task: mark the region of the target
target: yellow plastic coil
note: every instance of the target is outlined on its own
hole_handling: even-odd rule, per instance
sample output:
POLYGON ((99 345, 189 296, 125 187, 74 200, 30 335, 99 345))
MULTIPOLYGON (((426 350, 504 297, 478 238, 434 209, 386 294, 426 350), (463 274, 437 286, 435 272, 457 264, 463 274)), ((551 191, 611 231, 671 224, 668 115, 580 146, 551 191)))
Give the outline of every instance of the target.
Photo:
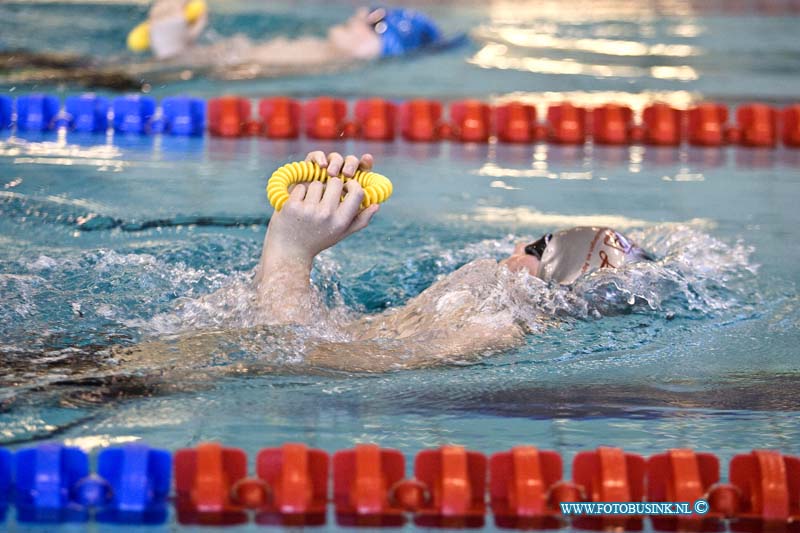
MULTIPOLYGON (((285 165, 276 170, 269 179, 266 190, 268 199, 276 211, 280 211, 285 203, 289 198, 289 186, 304 182, 320 181, 324 183, 329 179, 327 169, 323 168, 312 162, 294 162, 285 165)), ((391 195, 394 190, 391 181, 384 176, 374 172, 358 170, 352 178, 342 178, 346 182, 351 179, 356 180, 364 190, 364 198, 360 207, 365 208, 373 204, 385 202, 391 195)))

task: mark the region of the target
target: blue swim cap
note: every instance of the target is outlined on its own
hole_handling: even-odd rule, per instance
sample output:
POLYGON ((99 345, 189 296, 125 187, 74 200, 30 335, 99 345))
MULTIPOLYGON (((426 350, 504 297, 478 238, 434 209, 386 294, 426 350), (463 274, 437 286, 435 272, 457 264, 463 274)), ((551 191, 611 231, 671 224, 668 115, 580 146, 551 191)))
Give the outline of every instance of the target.
POLYGON ((375 23, 375 31, 381 39, 382 44, 381 57, 400 56, 431 44, 435 43, 441 39, 441 32, 432 19, 415 10, 398 8, 383 8, 379 7, 372 10, 374 12, 381 8, 384 12, 383 17, 375 23))

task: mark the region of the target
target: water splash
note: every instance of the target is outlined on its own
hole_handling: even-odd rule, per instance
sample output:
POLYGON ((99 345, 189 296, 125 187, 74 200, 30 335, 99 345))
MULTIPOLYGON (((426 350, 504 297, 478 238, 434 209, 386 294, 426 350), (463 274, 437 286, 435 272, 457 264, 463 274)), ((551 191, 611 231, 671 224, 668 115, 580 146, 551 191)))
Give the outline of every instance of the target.
MULTIPOLYGON (((371 338, 386 352, 416 352, 413 343, 439 337, 428 335, 426 328, 464 327, 459 321, 473 321, 501 328, 510 314, 513 322, 529 333, 541 333, 553 327, 612 316, 635 314, 656 322, 679 318, 693 320, 715 317, 745 317, 755 312, 761 299, 756 282, 757 266, 750 263, 751 248, 741 243, 729 245, 692 227, 668 225, 633 232, 629 235, 658 257, 657 261, 631 264, 616 270, 602 270, 583 277, 570 287, 547 283, 524 273, 513 273, 491 261, 478 261, 487 257, 499 259, 510 253, 518 238, 514 236, 480 241, 455 251, 438 250, 433 245, 413 255, 399 269, 381 276, 382 288, 365 283, 361 288, 362 301, 355 306, 349 305, 341 287, 348 282, 339 278, 343 267, 331 252, 322 255, 314 271, 313 279, 320 298, 327 302, 329 312, 310 326, 293 331, 309 345, 318 348, 320 342, 335 342, 343 358, 351 351, 366 349, 359 343, 371 338), (363 314, 364 301, 381 298, 381 291, 398 284, 405 285, 413 304, 421 309, 439 309, 436 313, 420 320, 404 321, 401 330, 385 327, 388 337, 372 337, 345 327, 363 314), (465 265, 458 273, 469 276, 467 286, 448 284, 450 274, 465 265), (436 284, 428 290, 407 284, 415 274, 436 284), (408 342, 399 341, 391 335, 409 338, 408 342)), ((259 306, 251 273, 241 272, 223 279, 221 289, 209 295, 181 297, 172 309, 135 324, 149 335, 191 335, 193 331, 208 329, 237 330, 241 342, 252 352, 247 359, 254 360, 277 352, 255 348, 257 342, 248 338, 247 330, 276 325, 274 319, 259 306)), ((460 359, 451 359, 447 362, 473 361, 474 353, 460 359)), ((373 320, 380 320, 379 314, 367 313, 373 320)), ((281 360, 298 360, 283 354, 281 360)), ((392 317, 398 306, 394 306, 387 316, 392 317)), ((280 338, 272 341, 281 346, 280 338)))

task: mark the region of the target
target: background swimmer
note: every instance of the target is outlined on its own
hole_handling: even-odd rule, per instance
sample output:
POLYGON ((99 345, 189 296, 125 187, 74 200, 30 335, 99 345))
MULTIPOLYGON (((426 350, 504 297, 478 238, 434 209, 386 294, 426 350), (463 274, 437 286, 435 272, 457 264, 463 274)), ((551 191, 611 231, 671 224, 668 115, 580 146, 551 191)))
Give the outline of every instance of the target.
MULTIPOLYGON (((531 330, 531 325, 512 311, 503 292, 534 276, 546 281, 568 284, 598 269, 619 267, 627 263, 651 259, 650 255, 619 233, 608 228, 575 228, 546 236, 533 243, 520 243, 513 254, 499 263, 492 259, 480 259, 469 263, 431 286, 402 307, 348 322, 342 329, 359 344, 344 357, 338 345, 321 345, 309 353, 308 363, 344 369, 377 371, 433 365, 517 346, 531 330)), ((310 282, 313 260, 320 252, 368 226, 380 205, 358 211, 364 192, 354 179, 343 185, 341 179, 331 179, 326 186, 319 181, 295 186, 282 210, 271 217, 256 278, 259 304, 278 323, 306 324, 326 320, 320 313, 324 308, 310 282)), ((316 151, 308 154, 307 159, 327 168, 330 175, 351 177, 357 169, 370 170, 374 160, 368 153, 360 158, 316 151)), ((543 326, 553 318, 543 316, 538 319, 543 326)))
POLYGON ((146 83, 163 83, 182 80, 200 75, 227 80, 336 72, 356 68, 363 62, 449 48, 466 42, 465 35, 446 38, 435 22, 423 13, 411 9, 380 7, 372 9, 360 8, 343 23, 330 26, 325 37, 304 36, 280 37, 256 42, 241 34, 227 38, 207 37, 205 43, 199 43, 209 17, 201 0, 157 0, 150 10, 147 21, 136 26, 127 37, 128 45, 133 51, 153 53, 151 59, 131 63, 120 57, 89 58, 57 53, 29 52, 21 50, 0 53, 0 83, 31 83, 52 80, 80 83, 86 86, 119 89, 139 88, 146 83))
MULTIPOLYGON (((184 17, 179 6, 171 10, 160 10, 161 1, 171 5, 184 4, 175 0, 160 0, 152 8, 150 20, 152 49, 156 57, 170 60, 159 62, 162 70, 171 66, 204 70, 213 77, 224 79, 249 79, 257 77, 339 70, 353 66, 352 62, 405 55, 417 51, 434 49, 458 43, 460 39, 446 41, 435 22, 421 12, 409 9, 381 7, 373 9, 360 8, 344 23, 331 26, 325 38, 306 36, 276 38, 256 43, 241 34, 209 45, 195 45, 198 22, 192 23, 184 17)), ((159 69, 152 65, 143 65, 139 69, 159 69)))

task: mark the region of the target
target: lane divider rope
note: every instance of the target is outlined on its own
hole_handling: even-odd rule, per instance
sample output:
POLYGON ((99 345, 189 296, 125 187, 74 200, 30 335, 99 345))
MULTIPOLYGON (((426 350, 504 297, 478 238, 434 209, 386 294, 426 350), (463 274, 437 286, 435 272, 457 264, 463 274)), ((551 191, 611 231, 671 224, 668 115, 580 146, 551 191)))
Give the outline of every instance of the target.
POLYGON ((586 108, 567 102, 549 105, 545 117, 538 117, 536 105, 517 101, 493 105, 473 99, 450 102, 447 106, 437 100, 417 99, 400 102, 377 98, 356 100, 351 106, 343 99, 322 97, 301 101, 285 97, 271 97, 258 100, 255 113, 250 98, 227 96, 205 100, 187 96, 166 97, 158 104, 154 98, 142 95, 121 96, 111 99, 91 94, 69 96, 62 103, 58 97, 45 94, 31 94, 13 98, 0 94, 0 129, 11 129, 18 133, 51 131, 62 127, 71 131, 101 133, 109 131, 130 134, 209 135, 223 137, 259 136, 270 139, 295 139, 303 135, 310 139, 332 140, 350 138, 391 142, 399 137, 412 142, 436 142, 440 141, 522 143, 544 142, 566 144, 633 145, 677 146, 685 143, 695 146, 720 146, 775 147, 781 144, 790 148, 800 148, 800 102, 780 109, 764 103, 744 103, 733 110, 719 103, 703 102, 685 110, 662 103, 652 103, 637 113, 629 106, 612 103, 586 108))
POLYGON ((180 524, 229 525, 249 522, 296 526, 325 524, 330 506, 339 525, 371 527, 401 526, 409 520, 420 527, 481 527, 490 513, 498 527, 531 529, 571 526, 586 529, 641 530, 643 514, 593 516, 564 514, 561 503, 624 502, 686 502, 686 515, 650 516, 653 528, 670 531, 755 530, 790 526, 800 521, 800 458, 765 449, 734 455, 728 466, 728 482, 721 482, 720 459, 711 453, 676 448, 647 457, 608 446, 577 453, 572 460, 572 479, 563 479, 563 459, 559 453, 524 445, 490 455, 453 445, 419 451, 414 458, 413 473, 406 472, 405 456, 397 450, 364 443, 332 454, 297 442, 260 450, 255 457, 255 475, 250 474, 246 452, 213 442, 171 452, 136 443, 100 450, 95 472, 91 472, 89 456, 79 448, 51 443, 12 452, 0 449, 0 521, 9 502, 15 507, 17 522, 95 521, 112 523, 153 524, 166 522, 171 505, 180 524))

